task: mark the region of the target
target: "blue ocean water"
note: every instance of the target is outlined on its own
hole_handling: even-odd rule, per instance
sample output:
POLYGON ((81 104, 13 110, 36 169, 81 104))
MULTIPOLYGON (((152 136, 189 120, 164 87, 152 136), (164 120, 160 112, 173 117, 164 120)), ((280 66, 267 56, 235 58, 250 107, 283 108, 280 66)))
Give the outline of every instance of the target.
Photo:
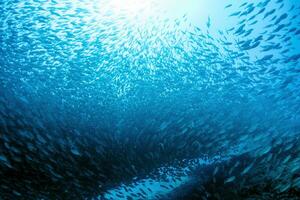
POLYGON ((300 2, 296 0, 262 0, 244 1, 222 0, 147 0, 0 0, 0 198, 7 199, 244 199, 251 198, 264 199, 300 198, 300 27, 300 2))

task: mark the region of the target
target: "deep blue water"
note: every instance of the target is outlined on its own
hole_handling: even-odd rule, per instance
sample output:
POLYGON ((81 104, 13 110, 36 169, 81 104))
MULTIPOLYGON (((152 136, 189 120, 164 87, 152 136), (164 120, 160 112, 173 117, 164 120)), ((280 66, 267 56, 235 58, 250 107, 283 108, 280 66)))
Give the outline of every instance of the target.
POLYGON ((222 0, 175 0, 151 0, 147 1, 129 0, 0 0, 0 199, 211 199, 243 199, 252 198, 263 199, 300 198, 300 15, 300 2, 296 0, 264 0, 244 1, 222 0))

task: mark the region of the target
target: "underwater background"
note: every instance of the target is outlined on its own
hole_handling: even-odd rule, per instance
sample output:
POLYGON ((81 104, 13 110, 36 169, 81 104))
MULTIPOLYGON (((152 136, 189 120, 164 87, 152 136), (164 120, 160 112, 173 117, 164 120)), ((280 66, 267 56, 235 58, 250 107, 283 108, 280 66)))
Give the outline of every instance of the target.
POLYGON ((0 0, 0 199, 24 199, 28 200, 59 199, 144 200, 150 199, 169 200, 214 199, 300 199, 300 0, 255 0, 251 1, 221 0, 19 0, 0 0))

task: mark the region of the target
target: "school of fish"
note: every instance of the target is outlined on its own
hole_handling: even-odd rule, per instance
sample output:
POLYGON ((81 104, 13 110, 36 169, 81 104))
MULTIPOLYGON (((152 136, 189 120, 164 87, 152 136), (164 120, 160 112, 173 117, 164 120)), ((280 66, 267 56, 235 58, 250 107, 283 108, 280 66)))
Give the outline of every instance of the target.
POLYGON ((201 27, 190 22, 188 13, 177 17, 157 13, 167 12, 150 0, 137 11, 130 9, 117 9, 113 0, 0 0, 0 199, 6 200, 21 199, 27 200, 68 199, 188 200, 199 199, 300 199, 300 1, 290 0, 219 1, 227 15, 223 20, 208 16, 201 27), (225 28, 216 27, 217 21, 223 23, 225 28), (140 13, 149 13, 146 18, 140 13))

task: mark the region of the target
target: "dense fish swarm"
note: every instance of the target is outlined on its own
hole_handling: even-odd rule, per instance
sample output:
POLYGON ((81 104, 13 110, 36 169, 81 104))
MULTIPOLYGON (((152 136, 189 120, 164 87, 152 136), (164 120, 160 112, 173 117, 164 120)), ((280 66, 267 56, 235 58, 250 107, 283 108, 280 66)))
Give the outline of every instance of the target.
POLYGON ((219 1, 228 17, 218 20, 208 15, 203 27, 190 22, 188 14, 174 18, 154 0, 148 1, 136 11, 123 4, 138 1, 78 0, 1 0, 0 8, 0 199, 179 199, 300 199, 300 2, 295 0, 219 1), (118 9, 114 2, 121 3, 127 9, 118 9), (225 27, 216 27, 221 20, 225 27), (205 164, 198 162, 199 158, 206 160, 205 164))

